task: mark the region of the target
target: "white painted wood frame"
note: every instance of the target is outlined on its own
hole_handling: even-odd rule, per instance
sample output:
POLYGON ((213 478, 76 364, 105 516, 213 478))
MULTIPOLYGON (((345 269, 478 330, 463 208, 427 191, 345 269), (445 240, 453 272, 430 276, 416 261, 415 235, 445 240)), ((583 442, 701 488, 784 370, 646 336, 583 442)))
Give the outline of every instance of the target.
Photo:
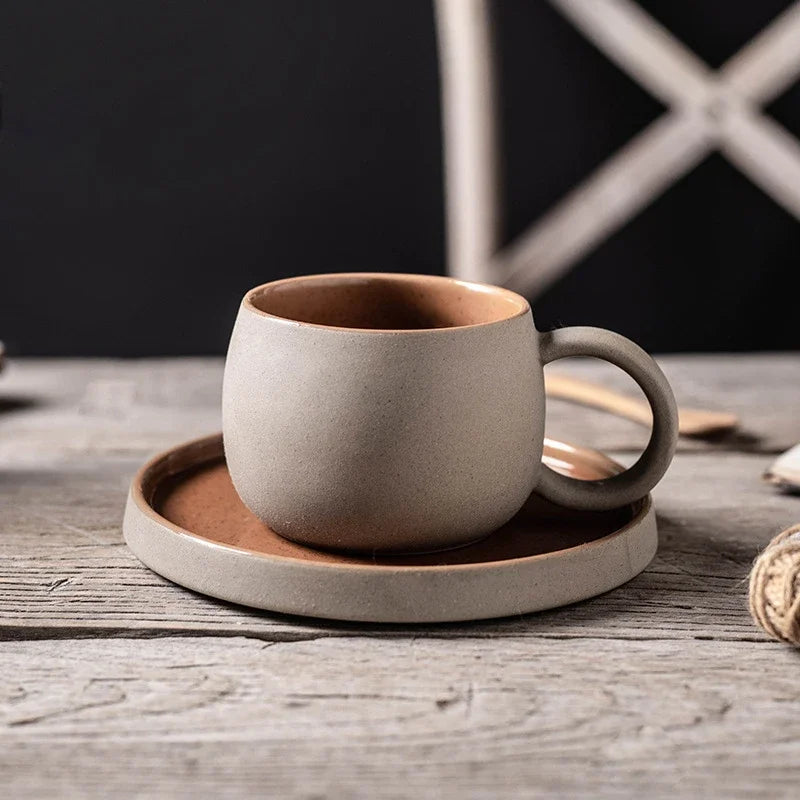
POLYGON ((536 298, 575 264, 716 149, 780 205, 800 220, 800 141, 760 110, 800 76, 800 1, 793 4, 715 72, 631 0, 553 0, 549 1, 607 56, 670 109, 653 122, 502 251, 498 247, 497 224, 503 213, 497 186, 499 128, 488 3, 475 0, 436 0, 442 68, 443 123, 446 158, 446 193, 448 229, 449 271, 455 276, 503 284, 536 298))

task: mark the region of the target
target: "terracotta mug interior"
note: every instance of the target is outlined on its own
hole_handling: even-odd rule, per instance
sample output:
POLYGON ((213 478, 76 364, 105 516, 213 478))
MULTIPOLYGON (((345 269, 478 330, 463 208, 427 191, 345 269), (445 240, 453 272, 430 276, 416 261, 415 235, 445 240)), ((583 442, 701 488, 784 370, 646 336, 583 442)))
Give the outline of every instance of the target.
POLYGON ((512 292, 498 287, 465 282, 440 276, 377 274, 368 275, 344 274, 329 276, 322 275, 292 278, 258 287, 247 294, 246 301, 253 309, 267 315, 313 325, 346 329, 399 331, 440 329, 488 324, 508 319, 523 313, 528 309, 528 301, 512 292))

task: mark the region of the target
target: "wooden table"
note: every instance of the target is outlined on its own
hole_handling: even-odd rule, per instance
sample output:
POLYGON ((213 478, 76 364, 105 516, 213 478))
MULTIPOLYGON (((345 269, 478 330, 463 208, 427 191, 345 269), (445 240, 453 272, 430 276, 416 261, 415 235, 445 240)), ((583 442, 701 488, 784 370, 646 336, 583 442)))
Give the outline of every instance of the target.
MULTIPOLYGON (((206 598, 170 584, 141 566, 122 542, 120 524, 128 481, 145 457, 170 445, 219 429, 220 360, 14 361, 0 378, 0 783, 4 797, 153 797, 157 796, 436 797, 798 797, 800 778, 800 652, 769 641, 751 624, 746 608, 746 576, 756 552, 780 529, 800 520, 800 498, 781 495, 759 480, 775 453, 800 440, 800 357, 769 356, 662 358, 680 403, 736 410, 745 423, 740 435, 713 444, 685 441, 655 497, 660 516, 661 549, 646 573, 614 592, 561 610, 499 621, 422 627, 340 624, 255 612, 206 598)), ((552 402, 547 433, 600 447, 629 462, 645 441, 646 431, 594 411, 552 402)), ((562 367, 626 387, 624 375, 590 361, 562 367)))

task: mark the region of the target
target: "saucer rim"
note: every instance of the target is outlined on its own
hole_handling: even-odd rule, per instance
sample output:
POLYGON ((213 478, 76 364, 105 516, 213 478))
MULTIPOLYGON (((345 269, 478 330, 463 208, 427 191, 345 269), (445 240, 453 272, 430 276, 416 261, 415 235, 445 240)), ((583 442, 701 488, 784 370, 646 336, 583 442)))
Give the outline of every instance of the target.
MULTIPOLYGON (((177 526, 156 512, 145 496, 142 478, 160 468, 162 479, 223 455, 220 433, 181 444, 152 458, 138 471, 129 491, 122 528, 127 545, 143 564, 162 577, 193 592, 254 609, 298 617, 367 624, 427 625, 518 617, 540 611, 567 606, 613 590, 640 574, 650 564, 658 549, 657 519, 650 496, 643 500, 634 517, 611 534, 581 545, 518 558, 447 565, 392 565, 336 561, 316 562, 294 557, 271 554, 217 542, 177 526)), ((146 489, 153 498, 158 488, 158 479, 146 489)), ((600 453, 601 463, 611 461, 600 453)))
MULTIPOLYGON (((408 573, 414 570, 429 572, 446 572, 505 567, 512 568, 522 563, 561 558, 572 552, 600 548, 610 540, 630 532, 631 528, 640 526, 653 511, 652 498, 650 494, 635 503, 627 504, 632 510, 632 517, 628 522, 605 536, 573 546, 538 554, 505 559, 456 564, 400 565, 341 562, 337 561, 315 562, 296 557, 269 553, 236 545, 223 543, 183 528, 160 514, 145 496, 144 488, 150 473, 176 459, 177 454, 192 450, 198 450, 197 461, 191 465, 183 463, 178 468, 160 475, 155 479, 159 482, 189 469, 224 457, 222 432, 186 441, 161 452, 149 459, 136 473, 131 483, 129 497, 139 512, 178 535, 213 548, 225 551, 234 551, 269 561, 284 561, 310 569, 345 569, 408 573), (218 442, 219 452, 200 455, 205 449, 215 450, 218 442)), ((550 441, 576 452, 587 452, 600 457, 621 472, 624 467, 600 451, 555 440, 550 441)))

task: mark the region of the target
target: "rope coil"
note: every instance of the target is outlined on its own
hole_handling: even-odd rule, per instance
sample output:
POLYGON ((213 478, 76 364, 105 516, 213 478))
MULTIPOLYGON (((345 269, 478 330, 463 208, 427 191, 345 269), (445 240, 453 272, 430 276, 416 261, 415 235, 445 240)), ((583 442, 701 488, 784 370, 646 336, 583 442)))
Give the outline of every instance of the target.
POLYGON ((784 531, 774 538, 756 560, 750 575, 749 604, 752 617, 771 637, 800 647, 800 523, 784 531))

